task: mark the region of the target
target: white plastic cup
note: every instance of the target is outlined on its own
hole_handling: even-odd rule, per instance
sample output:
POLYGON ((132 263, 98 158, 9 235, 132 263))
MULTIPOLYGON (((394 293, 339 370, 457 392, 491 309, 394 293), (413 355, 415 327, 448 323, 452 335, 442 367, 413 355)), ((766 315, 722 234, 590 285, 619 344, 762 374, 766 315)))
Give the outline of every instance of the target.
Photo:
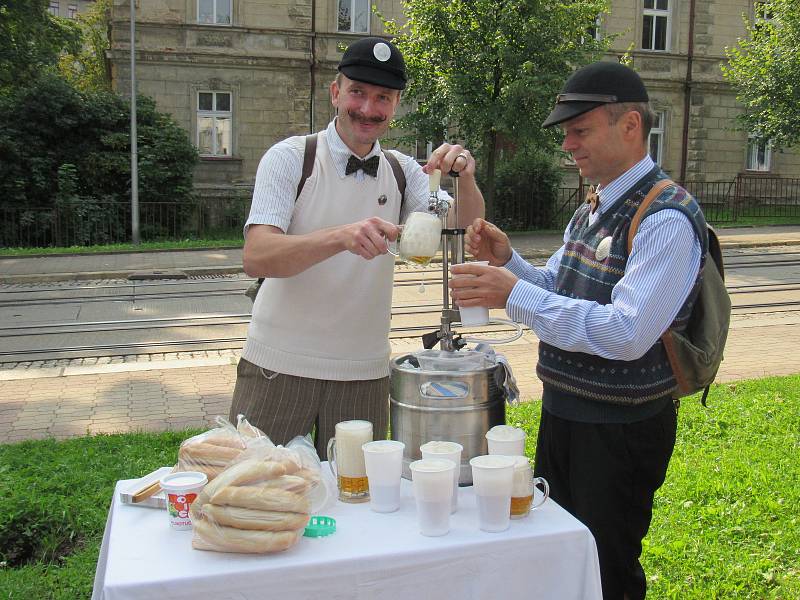
POLYGON ((329 440, 327 447, 327 453, 330 469, 337 481, 339 492, 339 500, 348 503, 354 503, 365 502, 369 500, 369 489, 362 445, 373 440, 373 427, 371 422, 362 420, 350 420, 337 423, 335 427, 335 436, 329 440))
POLYGON ((190 507, 208 481, 207 474, 195 471, 186 471, 165 475, 160 481, 160 487, 165 492, 167 513, 170 527, 176 530, 190 530, 192 525, 189 513, 190 507))
POLYGON ((473 484, 478 510, 480 529, 487 532, 498 532, 506 530, 510 523, 510 507, 515 461, 514 456, 488 455, 471 458, 470 463, 472 468, 473 484))
POLYGON ((401 442, 392 440, 379 440, 366 443, 362 445, 370 496, 370 507, 373 511, 383 513, 393 512, 399 509, 400 503, 400 488, 402 472, 402 461, 405 444, 401 442))
POLYGON ((461 454, 463 450, 463 446, 455 442, 443 441, 431 441, 420 446, 420 451, 423 459, 433 458, 451 460, 456 466, 453 476, 453 494, 451 506, 451 514, 456 512, 458 501, 458 485, 460 476, 461 454))
POLYGON ((532 510, 542 505, 549 498, 549 485, 545 478, 539 477, 534 478, 528 458, 525 456, 514 456, 515 462, 510 511, 510 519, 519 519, 527 517, 532 510), (540 501, 535 504, 533 502, 535 487, 538 483, 543 486, 543 495, 540 501))
POLYGON ((427 536, 441 536, 449 533, 452 496, 453 489, 452 482, 453 472, 456 467, 454 461, 443 459, 422 459, 409 464, 412 476, 412 484, 416 503, 420 533, 427 536))
MULTIPOLYGON (((460 321, 463 326, 482 326, 489 324, 489 311, 488 307, 478 306, 472 307, 459 307, 460 321)), ((474 275, 466 274, 451 274, 451 278, 475 277, 474 275)), ((473 261, 468 264, 488 266, 489 261, 473 261)))
POLYGON ((526 435, 524 430, 508 425, 498 425, 493 427, 487 432, 485 436, 488 442, 488 454, 493 455, 517 456, 525 454, 525 443, 526 435))

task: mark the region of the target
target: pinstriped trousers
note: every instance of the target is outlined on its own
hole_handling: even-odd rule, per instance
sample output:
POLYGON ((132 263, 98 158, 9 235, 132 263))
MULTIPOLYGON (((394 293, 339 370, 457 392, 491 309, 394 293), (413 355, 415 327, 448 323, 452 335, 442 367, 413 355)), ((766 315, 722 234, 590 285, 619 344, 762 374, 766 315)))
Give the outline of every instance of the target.
POLYGON ((335 381, 314 379, 282 374, 262 368, 244 359, 240 359, 237 371, 237 376, 229 418, 235 424, 238 414, 243 414, 251 424, 264 431, 275 444, 285 444, 298 435, 307 435, 315 428, 315 447, 321 460, 327 460, 326 447, 330 438, 334 436, 335 426, 338 422, 355 419, 370 421, 373 425, 373 440, 386 439, 388 423, 389 376, 375 380, 335 381))

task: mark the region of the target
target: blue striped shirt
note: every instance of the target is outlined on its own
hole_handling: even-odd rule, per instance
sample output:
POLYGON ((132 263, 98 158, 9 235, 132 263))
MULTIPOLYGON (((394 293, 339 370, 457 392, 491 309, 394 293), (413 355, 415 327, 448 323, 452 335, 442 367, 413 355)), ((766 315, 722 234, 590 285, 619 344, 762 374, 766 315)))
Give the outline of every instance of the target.
MULTIPOLYGON (((701 244, 688 218, 680 210, 662 210, 642 220, 635 237, 624 275, 613 288, 610 304, 602 305, 592 301, 571 298, 557 294, 553 290, 564 248, 560 248, 542 268, 533 267, 515 252, 505 267, 519 278, 507 301, 506 311, 510 318, 529 326, 541 340, 564 350, 591 354, 610 359, 630 361, 640 357, 651 348, 672 322, 686 299, 696 279, 701 257, 701 244)), ((592 223, 655 166, 652 159, 648 156, 608 185, 597 189, 600 202, 592 223)), ((569 241, 569 226, 564 235, 564 242, 569 241)))
MULTIPOLYGON (((244 227, 245 236, 250 224, 263 224, 275 226, 285 232, 289 227, 296 199, 297 187, 301 179, 304 150, 304 137, 285 139, 271 147, 263 156, 258 167, 249 217, 244 227)), ((401 217, 401 223, 412 211, 427 210, 429 193, 428 175, 423 172, 421 166, 411 157, 392 150, 398 159, 406 178, 406 199, 401 217)), ((326 128, 326 140, 336 170, 340 178, 344 180, 347 162, 352 153, 336 131, 334 119, 326 128)), ((380 144, 376 141, 371 151, 363 159, 382 154, 380 144)), ((361 182, 368 176, 359 170, 349 176, 361 182)), ((451 199, 447 193, 440 190, 439 198, 451 199)))

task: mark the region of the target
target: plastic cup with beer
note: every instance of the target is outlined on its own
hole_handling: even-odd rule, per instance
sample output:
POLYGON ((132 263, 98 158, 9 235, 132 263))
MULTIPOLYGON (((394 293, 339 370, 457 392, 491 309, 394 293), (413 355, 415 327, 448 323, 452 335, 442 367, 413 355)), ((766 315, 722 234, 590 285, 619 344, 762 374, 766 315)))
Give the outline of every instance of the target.
POLYGON ((331 471, 336 479, 339 491, 339 501, 351 503, 365 502, 369 500, 369 488, 362 446, 373 439, 373 429, 371 421, 351 420, 337 423, 335 427, 335 436, 328 441, 327 454, 331 471))
POLYGON ((452 483, 453 471, 457 468, 453 461, 445 459, 429 459, 416 460, 409 465, 412 476, 412 485, 416 503, 420 534, 428 536, 441 536, 449 533, 453 487, 452 483))
POLYGON ((458 499, 458 486, 460 475, 461 454, 463 450, 463 446, 457 443, 448 441, 430 441, 420 446, 420 451, 423 459, 434 458, 445 459, 453 461, 456 466, 453 475, 453 494, 451 508, 451 513, 455 513, 457 509, 458 499))
MULTIPOLYGON (((475 306, 473 307, 459 307, 460 322, 464 326, 482 326, 489 324, 489 311, 488 307, 482 306, 475 306)), ((451 279, 464 278, 474 278, 476 275, 466 274, 451 274, 451 279)), ((468 264, 488 266, 489 261, 473 261, 468 264)))
POLYGON ((491 428, 485 435, 488 443, 488 453, 491 455, 497 454, 498 455, 513 456, 524 455, 525 451, 525 440, 526 436, 525 431, 519 428, 507 425, 498 425, 491 428))
POLYGON ((469 461, 472 468, 473 483, 479 518, 479 529, 488 532, 498 532, 506 530, 509 526, 510 520, 510 507, 515 461, 513 456, 492 455, 476 456, 469 461))
POLYGON ((399 509, 400 503, 400 488, 402 472, 402 461, 405 444, 401 442, 392 440, 378 440, 365 443, 362 447, 370 496, 370 506, 373 511, 385 513, 393 512, 399 509))
POLYGON ((525 456, 514 456, 515 463, 510 508, 510 519, 520 519, 528 516, 531 510, 540 506, 549 498, 549 485, 545 478, 538 477, 534 477, 531 469, 529 459, 525 456), (534 492, 536 485, 541 485, 543 489, 543 495, 540 501, 533 505, 534 492))

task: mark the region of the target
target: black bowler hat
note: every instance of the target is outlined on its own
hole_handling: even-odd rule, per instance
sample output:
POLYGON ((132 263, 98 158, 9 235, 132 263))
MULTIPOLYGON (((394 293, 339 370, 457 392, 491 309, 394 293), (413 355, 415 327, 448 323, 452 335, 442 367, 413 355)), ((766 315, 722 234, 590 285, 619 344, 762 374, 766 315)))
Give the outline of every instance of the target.
POLYGON ((556 100, 556 106, 544 122, 542 127, 549 127, 576 117, 604 104, 624 102, 649 102, 648 93, 639 75, 631 69, 617 62, 596 62, 575 71, 566 82, 556 100))
POLYGON ((401 90, 405 88, 407 80, 405 64, 403 57, 395 45, 384 39, 376 37, 367 37, 352 43, 345 52, 338 66, 338 70, 350 79, 393 89, 401 90))

